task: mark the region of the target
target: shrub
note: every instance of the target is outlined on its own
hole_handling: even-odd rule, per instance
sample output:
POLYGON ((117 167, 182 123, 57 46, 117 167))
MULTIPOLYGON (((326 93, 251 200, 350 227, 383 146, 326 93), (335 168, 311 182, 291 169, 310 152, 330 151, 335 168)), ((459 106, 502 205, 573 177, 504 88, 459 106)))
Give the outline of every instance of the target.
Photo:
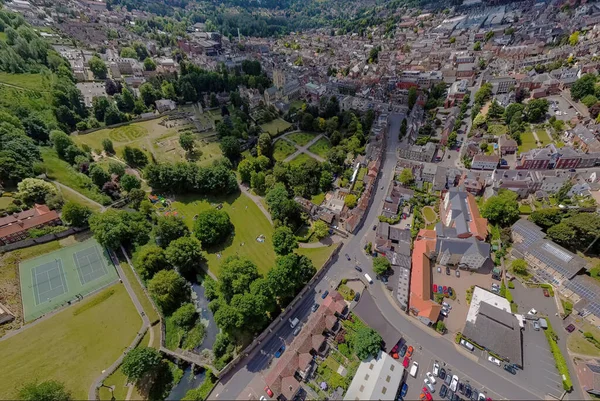
POLYGON ((514 289, 515 287, 514 283, 511 281, 509 281, 508 284, 508 288, 510 289, 514 289))
POLYGON ((462 334, 461 332, 457 332, 455 338, 455 343, 458 344, 459 344, 461 339, 462 339, 462 334))

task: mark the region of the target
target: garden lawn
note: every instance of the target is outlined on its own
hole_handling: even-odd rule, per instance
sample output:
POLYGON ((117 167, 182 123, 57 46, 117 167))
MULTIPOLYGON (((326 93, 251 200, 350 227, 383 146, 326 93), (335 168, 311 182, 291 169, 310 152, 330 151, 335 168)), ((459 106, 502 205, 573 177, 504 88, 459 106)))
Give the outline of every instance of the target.
POLYGON ((496 124, 490 124, 487 130, 489 134, 496 136, 501 136, 508 133, 508 129, 506 125, 496 124))
POLYGON ((532 209, 530 205, 522 204, 520 205, 519 206, 519 212, 522 214, 530 214, 532 213, 532 209))
POLYGON ((518 148, 519 152, 525 152, 529 150, 533 149, 537 147, 536 141, 531 131, 526 131, 525 133, 521 134, 521 139, 522 143, 518 148))
POLYGON ((326 194, 324 193, 318 193, 320 194, 313 195, 311 198, 311 202, 316 205, 318 206, 318 205, 322 204, 325 199, 326 194))
POLYGON ((542 128, 543 129, 540 129, 536 130, 536 135, 537 133, 538 138, 542 144, 542 146, 545 146, 553 142, 551 138, 549 136, 546 130, 542 128))
POLYGON ((0 387, 0 399, 16 399, 18 390, 23 384, 35 380, 57 380, 64 383, 67 389, 71 390, 73 399, 87 399, 88 390, 95 379, 122 354, 126 347, 130 345, 141 325, 141 320, 123 285, 115 284, 96 295, 85 299, 80 303, 70 307, 24 331, 0 343, 0 352, 3 362, 0 367, 0 376, 2 380, 0 387))
POLYGON ((306 132, 300 131, 302 132, 295 132, 290 134, 286 136, 286 138, 294 142, 300 146, 305 146, 319 134, 306 132))
POLYGON ((281 139, 276 142, 275 141, 273 156, 276 161, 282 161, 290 155, 294 153, 296 149, 294 145, 285 139, 281 139))
POLYGON ((0 209, 5 209, 13 203, 14 198, 5 196, 7 197, 0 197, 0 209))
POLYGON ((432 223, 430 222, 435 222, 437 218, 437 215, 432 207, 426 206, 427 207, 423 207, 422 212, 424 217, 427 222, 432 223))
POLYGON ((300 165, 309 160, 314 160, 312 157, 304 153, 301 153, 289 162, 290 164, 296 166, 300 165))
POLYGON ((269 122, 261 125, 261 129, 265 132, 269 133, 273 138, 291 127, 293 125, 288 122, 280 118, 279 118, 269 122))
POLYGON ((44 89, 43 79, 41 74, 13 74, 4 72, 0 72, 0 83, 2 83, 35 91, 39 91, 44 89))
POLYGON ((95 186, 87 176, 74 170, 66 161, 59 159, 55 150, 47 147, 40 148, 43 160, 43 168, 46 174, 49 178, 57 181, 69 187, 83 195, 99 203, 106 205, 111 203, 111 199, 106 195, 100 192, 99 188, 95 186))
POLYGON ((332 147, 328 139, 324 137, 323 137, 318 140, 318 141, 308 148, 309 151, 315 154, 324 158, 326 158, 329 150, 332 147))
POLYGON ((321 269, 335 248, 334 246, 322 246, 324 247, 308 248, 298 248, 294 252, 300 255, 306 256, 310 259, 317 270, 321 269))
POLYGON ((570 351, 575 353, 587 355, 591 357, 600 357, 600 350, 592 343, 585 338, 582 334, 577 331, 575 331, 568 335, 567 342, 567 346, 570 351))
POLYGON ((221 263, 229 256, 237 255, 247 257, 257 265, 259 272, 265 274, 274 266, 275 258, 272 242, 273 227, 263 213, 249 197, 240 193, 224 198, 209 198, 197 196, 181 196, 172 204, 171 209, 176 211, 193 231, 193 217, 200 212, 208 209, 213 205, 222 203, 224 211, 228 213, 235 228, 235 236, 224 244, 207 250, 208 269, 218 277, 221 263), (265 235, 265 241, 261 244, 255 239, 261 235, 265 235), (216 254, 221 254, 220 259, 216 254))
POLYGON ((137 278, 129 265, 126 261, 120 261, 121 267, 140 303, 151 324, 159 320, 159 316, 155 309, 154 309, 150 300, 144 291, 137 278))

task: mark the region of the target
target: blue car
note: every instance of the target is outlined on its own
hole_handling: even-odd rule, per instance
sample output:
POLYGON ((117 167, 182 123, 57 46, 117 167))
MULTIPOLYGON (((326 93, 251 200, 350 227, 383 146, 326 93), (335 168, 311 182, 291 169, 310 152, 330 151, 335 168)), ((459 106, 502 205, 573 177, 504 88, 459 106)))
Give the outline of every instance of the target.
POLYGON ((408 391, 408 386, 405 382, 402 386, 401 392, 400 395, 403 399, 405 397, 408 391))
POLYGON ((279 358, 285 350, 286 349, 285 345, 283 345, 276 351, 275 356, 277 358, 279 358))
POLYGON ((329 293, 329 292, 327 289, 326 292, 325 290, 321 296, 322 299, 325 299, 329 293))

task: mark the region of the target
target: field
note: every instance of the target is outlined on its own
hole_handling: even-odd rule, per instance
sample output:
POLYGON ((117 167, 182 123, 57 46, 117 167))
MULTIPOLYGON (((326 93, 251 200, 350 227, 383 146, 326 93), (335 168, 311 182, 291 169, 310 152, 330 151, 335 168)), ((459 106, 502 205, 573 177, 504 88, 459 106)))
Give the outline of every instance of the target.
POLYGON ((304 146, 314 139, 318 134, 305 132, 295 132, 286 136, 286 138, 294 142, 300 146, 304 146))
POLYGON ((88 176, 77 172, 65 161, 58 158, 56 151, 52 148, 42 147, 41 152, 43 160, 43 166, 48 177, 61 183, 69 187, 83 195, 97 202, 105 205, 111 202, 110 198, 99 190, 91 181, 88 176))
POLYGON ((2 196, 4 197, 0 197, 0 209, 5 209, 13 203, 14 198, 10 197, 2 196))
POLYGON ((294 153, 296 149, 293 144, 288 141, 284 139, 281 139, 276 142, 275 141, 273 156, 276 161, 282 161, 290 155, 294 153))
POLYGON ((508 133, 508 129, 506 125, 496 124, 490 124, 487 130, 489 134, 497 136, 501 136, 508 133))
POLYGON ((129 265, 125 262, 121 261, 121 267, 139 301, 147 316, 151 323, 159 320, 159 315, 152 306, 152 304, 150 300, 139 283, 134 273, 129 265))
POLYGON ((306 256, 310 259, 317 270, 320 270, 335 248, 332 246, 322 246, 324 247, 310 248, 300 248, 296 249, 295 253, 306 256))
POLYGON ((532 132, 530 131, 526 131, 525 133, 521 134, 521 139, 522 143, 518 148, 519 152, 525 152, 532 149, 537 148, 536 140, 535 139, 532 132))
POLYGON ((279 118, 269 122, 261 125, 261 129, 265 132, 269 133, 273 137, 274 137, 288 129, 293 125, 284 120, 279 118))
POLYGON ((309 160, 313 160, 314 159, 310 156, 304 153, 301 153, 289 162, 292 165, 299 165, 309 160))
POLYGON ((38 91, 44 88, 43 79, 40 74, 13 74, 2 72, 0 72, 0 83, 4 83, 10 85, 19 87, 31 90, 38 91))
POLYGON ((308 148, 309 151, 315 154, 324 158, 326 158, 328 152, 330 148, 331 150, 331 145, 328 139, 324 137, 323 137, 318 140, 318 141, 308 148))
POLYGON ((87 198, 83 196, 75 190, 68 188, 70 189, 56 185, 58 191, 62 196, 65 202, 71 201, 72 202, 87 206, 92 210, 97 212, 101 210, 101 207, 97 204, 92 202, 87 198))
POLYGON ((71 390, 73 399, 87 399, 87 393, 94 379, 117 359, 133 340, 141 324, 141 320, 123 285, 116 284, 94 296, 84 300, 81 304, 68 308, 12 337, 0 342, 0 352, 3 362, 0 367, 0 376, 2 380, 0 387, 0 399, 16 399, 18 390, 23 384, 35 380, 46 380, 53 379, 64 383, 67 389, 71 390))
POLYGON ((536 130, 536 135, 537 133, 538 138, 542 144, 542 146, 545 146, 551 143, 552 143, 552 141, 545 129, 541 128, 543 129, 540 129, 536 130))
MULTIPOLYGON (((175 124, 162 118, 139 122, 115 128, 109 128, 73 137, 74 141, 79 144, 86 144, 98 153, 102 151, 102 140, 108 138, 112 141, 117 154, 122 156, 122 151, 125 146, 130 146, 140 148, 150 155, 151 152, 156 160, 164 162, 173 162, 185 160, 185 152, 179 144, 179 135, 177 126, 167 127, 168 124, 175 124)), ((222 155, 218 143, 214 141, 214 137, 210 138, 215 132, 209 131, 197 135, 196 149, 200 150, 201 154, 197 161, 201 164, 208 164, 222 155)), ((180 128, 191 127, 191 125, 181 125, 180 128)))
POLYGON ((193 217, 203 210, 210 208, 212 204, 222 203, 224 211, 228 213, 235 228, 235 236, 225 244, 207 251, 208 267, 218 277, 221 262, 229 256, 236 255, 247 257, 257 265, 259 272, 264 274, 271 269, 275 261, 275 256, 272 245, 273 228, 267 219, 250 198, 242 194, 237 194, 224 198, 207 198, 196 196, 186 196, 178 197, 176 202, 173 202, 171 209, 176 210, 192 230, 193 228, 193 217), (261 243, 256 240, 261 235, 265 235, 265 241, 261 243))

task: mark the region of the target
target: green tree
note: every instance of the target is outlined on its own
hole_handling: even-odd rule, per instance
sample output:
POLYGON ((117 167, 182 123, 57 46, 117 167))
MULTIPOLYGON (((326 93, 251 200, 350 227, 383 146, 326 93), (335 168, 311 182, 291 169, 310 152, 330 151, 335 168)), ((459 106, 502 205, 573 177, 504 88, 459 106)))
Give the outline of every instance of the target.
POLYGON ((191 132, 187 131, 180 133, 179 142, 180 146, 187 152, 189 153, 193 152, 195 145, 195 135, 191 132))
POLYGON ((509 105, 508 105, 504 111, 504 115, 505 121, 508 125, 512 120, 513 116, 517 115, 522 116, 524 111, 525 107, 523 104, 517 103, 513 103, 509 105))
POLYGON ((594 75, 589 73, 584 75, 580 78, 575 81, 571 87, 571 95, 574 100, 578 100, 581 99, 587 95, 593 95, 595 92, 595 85, 598 78, 594 75))
POLYGON ((476 51, 481 51, 481 43, 478 41, 477 40, 474 44, 473 50, 476 51))
POLYGON ((548 101, 545 99, 533 99, 528 102, 525 109, 525 114, 529 122, 539 122, 545 119, 546 115, 548 111, 549 105, 548 101))
POLYGON ((86 227, 88 223, 88 220, 92 213, 91 209, 84 205, 70 201, 62 207, 61 219, 71 226, 80 227, 86 227))
POLYGON ((417 98, 417 90, 415 87, 411 87, 408 91, 408 104, 409 110, 412 110, 416 102, 417 98))
POLYGON ((139 149, 133 147, 125 146, 123 152, 123 156, 127 164, 128 164, 134 167, 138 167, 143 168, 148 164, 148 159, 145 153, 139 149))
POLYGON ((124 176, 125 174, 125 167, 122 163, 118 162, 111 162, 113 161, 109 162, 108 170, 111 175, 114 174, 120 177, 124 176))
POLYGON ((299 205, 292 198, 291 200, 284 183, 279 182, 266 194, 265 199, 266 201, 273 219, 281 222, 283 225, 296 226, 301 219, 301 215, 299 205))
POLYGON ((171 242, 181 237, 183 237, 189 234, 189 230, 185 223, 181 217, 177 216, 169 215, 171 216, 162 216, 157 219, 156 231, 156 235, 160 243, 163 247, 167 247, 171 242))
POLYGON ((165 252, 166 257, 169 263, 177 268, 180 274, 184 276, 193 276, 201 271, 201 266, 206 260, 206 256, 202 250, 200 241, 194 237, 186 236, 174 240, 170 243, 165 252))
POLYGON ((374 272, 378 275, 381 275, 388 271, 391 267, 391 263, 390 262, 386 257, 381 257, 381 256, 373 259, 373 268, 374 272))
POLYGON ((503 227, 509 226, 519 218, 519 208, 517 200, 517 194, 511 191, 505 190, 500 190, 499 195, 490 197, 484 204, 482 208, 482 216, 488 219, 493 224, 498 224, 503 227))
POLYGON ((139 89, 141 98, 146 106, 149 107, 153 105, 156 100, 160 97, 160 93, 156 90, 152 84, 147 82, 142 84, 139 89))
POLYGON ((538 209, 531 213, 529 220, 546 230, 551 227, 555 225, 560 223, 563 218, 565 214, 561 209, 555 208, 549 209, 538 209))
POLYGON ((366 326, 364 327, 360 327, 353 336, 353 341, 354 351, 360 360, 365 360, 378 355, 381 349, 381 345, 383 341, 382 337, 374 330, 366 326))
POLYGON ((195 223, 194 232, 195 236, 206 246, 211 247, 223 242, 226 238, 232 234, 234 227, 230 220, 229 216, 224 210, 209 209, 199 213, 195 223))
POLYGON ((137 59, 137 54, 135 50, 131 47, 123 47, 120 52, 120 57, 125 58, 130 58, 137 59))
POLYGON ((527 270, 528 266, 526 261, 523 259, 516 259, 512 262, 511 266, 515 274, 522 275, 527 275, 528 271, 527 270))
POLYGON ((171 319, 174 324, 178 327, 188 330, 192 328, 195 324, 198 318, 198 314, 195 307, 192 303, 185 303, 180 307, 171 315, 171 319))
POLYGON ((504 108, 494 99, 492 102, 488 111, 488 117, 491 118, 497 118, 501 117, 504 113, 504 108))
POLYGON ((103 60, 96 56, 94 56, 89 60, 88 64, 90 69, 94 75, 95 79, 105 79, 107 75, 108 70, 106 65, 103 60))
POLYGON ((322 239, 328 236, 329 234, 329 228, 326 223, 320 220, 317 220, 317 221, 313 223, 313 232, 317 239, 322 239))
POLYGON ((570 45, 573 46, 577 45, 577 44, 579 41, 579 35, 580 35, 579 31, 575 31, 570 35, 568 40, 570 45))
POLYGON ((143 65, 144 63, 144 69, 147 71, 155 71, 157 67, 156 64, 152 58, 148 57, 144 60, 143 65))
POLYGON ((136 176, 128 174, 126 174, 121 177, 120 183, 122 188, 127 192, 129 192, 134 189, 140 189, 141 187, 141 182, 136 176))
POLYGON ((185 279, 174 270, 161 270, 153 276, 151 280, 148 283, 148 290, 155 300, 157 304, 165 314, 169 314, 178 308, 182 303, 187 301, 189 297, 189 290, 187 287, 185 279))
POLYGON ((232 136, 225 136, 220 141, 220 147, 222 151, 224 156, 231 160, 235 160, 238 159, 241 153, 240 142, 236 137, 232 136))
POLYGON ((409 168, 404 168, 401 172, 399 176, 399 182, 404 186, 408 186, 413 184, 414 182, 414 177, 411 169, 409 168))
POLYGON ((273 144, 271 136, 267 133, 262 133, 264 134, 261 134, 258 140, 257 147, 258 155, 263 155, 269 158, 271 158, 273 153, 273 144))
POLYGON ((122 210, 109 209, 102 213, 95 213, 88 219, 90 228, 96 239, 102 246, 114 249, 118 249, 121 244, 145 244, 148 240, 151 226, 144 214, 136 212, 129 212, 122 210))
POLYGON ((75 143, 72 140, 69 135, 68 135, 62 131, 58 130, 52 130, 49 137, 58 155, 61 159, 65 159, 67 149, 75 143))
POLYGON ((63 383, 53 380, 46 380, 48 381, 38 382, 36 381, 28 383, 19 389, 19 398, 25 401, 72 401, 71 393, 65 387, 63 383))
POLYGON ((161 364, 162 358, 160 352, 153 348, 149 347, 137 347, 127 353, 123 359, 121 367, 122 372, 130 381, 137 382, 147 377, 154 375, 161 364))
POLYGON ((44 203, 46 198, 56 195, 57 193, 56 187, 52 184, 43 180, 34 178, 26 178, 17 184, 18 193, 17 191, 17 197, 27 204, 40 203, 44 203))
POLYGON ((134 255, 133 261, 134 265, 144 280, 149 280, 158 272, 164 269, 170 268, 170 267, 163 249, 156 245, 147 245, 140 248, 134 255))
POLYGON ((166 99, 175 100, 177 99, 177 94, 174 86, 172 82, 165 80, 161 85, 161 87, 162 97, 166 99))
POLYGON ((106 138, 102 140, 102 146, 104 150, 107 154, 111 155, 115 153, 113 143, 110 139, 106 138))
POLYGON ((290 228, 286 226, 281 226, 276 228, 272 239, 274 249, 276 254, 281 255, 286 255, 293 252, 298 247, 298 243, 296 238, 294 234, 290 228))
POLYGON ((276 261, 275 266, 268 272, 267 277, 268 281, 275 290, 275 294, 279 299, 281 305, 286 305, 297 293, 312 277, 317 272, 311 261, 305 256, 301 256, 293 253, 284 256, 280 256, 276 261))
POLYGON ((562 202, 568 198, 568 194, 572 187, 573 187, 573 183, 570 181, 566 181, 557 192, 555 196, 558 202, 562 202))
POLYGON ((222 263, 219 278, 219 291, 227 302, 231 301, 234 295, 249 292, 252 282, 260 277, 256 265, 251 261, 249 259, 237 256, 230 256, 222 263))
POLYGON ((348 208, 352 209, 352 208, 356 207, 358 200, 356 195, 352 194, 347 194, 344 199, 344 203, 348 208))
POLYGON ((111 179, 110 175, 100 164, 92 163, 89 168, 89 176, 93 183, 100 188, 107 182, 111 179))
POLYGON ((582 102, 586 107, 590 108, 598 102, 598 98, 594 95, 590 95, 592 94, 584 96, 581 100, 581 104, 582 102))

